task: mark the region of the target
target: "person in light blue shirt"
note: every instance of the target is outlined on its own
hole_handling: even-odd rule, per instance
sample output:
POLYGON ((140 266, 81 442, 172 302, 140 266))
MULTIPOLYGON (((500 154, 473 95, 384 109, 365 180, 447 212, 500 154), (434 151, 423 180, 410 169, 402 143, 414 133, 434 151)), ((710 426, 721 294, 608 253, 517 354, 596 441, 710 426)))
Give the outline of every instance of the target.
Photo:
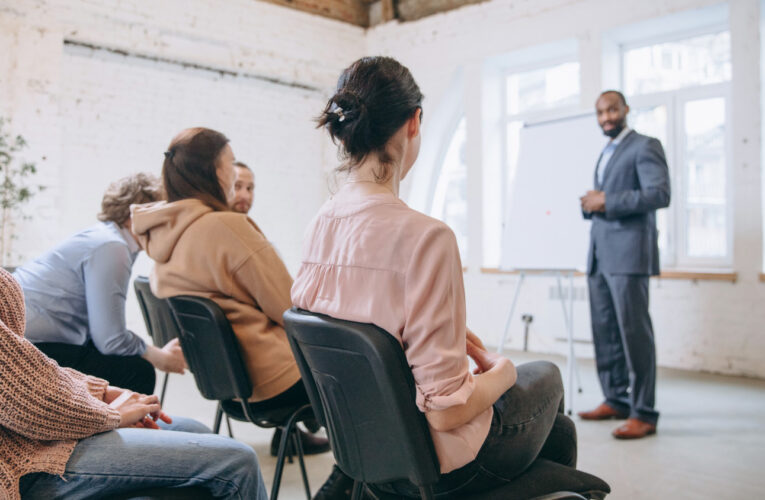
POLYGON ((130 389, 143 394, 153 394, 155 382, 155 368, 169 372, 182 373, 186 365, 177 338, 161 348, 149 345, 126 327, 125 305, 132 267, 140 248, 131 231, 129 205, 157 201, 163 197, 157 177, 140 173, 120 180, 110 185, 103 197, 99 223, 70 237, 48 252, 18 268, 14 274, 24 290, 27 319, 26 338, 61 365, 108 380, 111 385, 130 389))

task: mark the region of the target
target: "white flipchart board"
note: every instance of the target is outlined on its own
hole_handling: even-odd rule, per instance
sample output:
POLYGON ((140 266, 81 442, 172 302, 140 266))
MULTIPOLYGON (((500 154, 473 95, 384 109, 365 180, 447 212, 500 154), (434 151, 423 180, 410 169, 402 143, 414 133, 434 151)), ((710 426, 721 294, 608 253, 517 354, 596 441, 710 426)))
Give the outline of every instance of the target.
POLYGON ((593 174, 598 157, 607 140, 598 126, 594 112, 527 125, 520 130, 520 145, 517 171, 508 193, 502 243, 501 269, 580 270, 585 269, 589 237, 589 223, 582 218, 579 199, 586 191, 593 188, 593 174))

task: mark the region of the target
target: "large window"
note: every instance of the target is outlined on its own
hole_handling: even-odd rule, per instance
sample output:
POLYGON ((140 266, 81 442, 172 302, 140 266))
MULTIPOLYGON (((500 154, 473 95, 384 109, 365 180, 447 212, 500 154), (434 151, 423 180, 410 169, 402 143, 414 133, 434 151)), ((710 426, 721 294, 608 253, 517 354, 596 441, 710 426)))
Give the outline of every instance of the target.
POLYGON ((728 134, 729 86, 731 75, 730 36, 727 30, 721 28, 677 38, 621 46, 622 84, 631 106, 630 123, 637 131, 660 139, 665 148, 672 178, 672 200, 670 209, 658 211, 659 241, 664 267, 701 267, 728 266, 732 264, 732 229, 731 225, 728 134))
POLYGON ((507 172, 506 187, 512 183, 517 167, 519 147, 520 130, 524 122, 537 120, 570 109, 575 109, 579 102, 580 87, 579 62, 565 61, 523 71, 509 71, 506 75, 505 109, 507 114, 504 121, 506 141, 505 146, 507 172))
POLYGON ((467 198, 467 168, 465 156, 465 146, 466 134, 465 117, 461 118, 450 139, 447 148, 444 153, 440 171, 433 196, 430 214, 448 224, 455 234, 463 261, 466 260, 468 243, 467 198))

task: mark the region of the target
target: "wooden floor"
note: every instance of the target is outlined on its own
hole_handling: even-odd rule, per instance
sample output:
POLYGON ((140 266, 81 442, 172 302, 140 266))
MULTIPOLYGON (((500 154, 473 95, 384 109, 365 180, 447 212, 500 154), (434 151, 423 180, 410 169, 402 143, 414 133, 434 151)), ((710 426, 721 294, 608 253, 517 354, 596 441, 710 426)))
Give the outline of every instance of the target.
MULTIPOLYGON (((696 499, 732 500, 765 498, 765 381, 660 369, 657 387, 657 407, 661 412, 657 435, 633 442, 618 441, 609 436, 617 422, 583 422, 575 417, 579 440, 579 468, 599 476, 610 484, 613 492, 608 498, 613 500, 696 499)), ((168 413, 193 417, 211 426, 216 404, 202 399, 195 387, 193 378, 188 374, 183 376, 171 374, 165 406, 168 413)), ((258 454, 266 484, 269 489, 276 461, 269 454, 271 431, 235 421, 233 425, 235 437, 253 446, 258 454)), ((574 395, 574 411, 591 408, 602 400, 592 361, 584 360, 579 362, 583 393, 574 395)), ((311 488, 314 493, 330 473, 333 462, 331 453, 306 458, 311 488)), ((286 466, 280 497, 285 500, 306 499, 297 464, 286 466)), ((548 359, 559 364, 564 372, 565 359, 507 351, 508 357, 519 363, 536 359, 548 359)))

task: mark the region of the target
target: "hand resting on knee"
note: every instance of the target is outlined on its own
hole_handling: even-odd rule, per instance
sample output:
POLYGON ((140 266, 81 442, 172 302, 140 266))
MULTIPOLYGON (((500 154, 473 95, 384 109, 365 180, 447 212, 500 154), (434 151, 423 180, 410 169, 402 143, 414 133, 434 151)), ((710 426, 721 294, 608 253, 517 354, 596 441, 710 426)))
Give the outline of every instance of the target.
POLYGON ((443 410, 432 410, 425 413, 426 417, 430 425, 436 430, 442 432, 449 431, 467 423, 496 402, 498 398, 514 385, 517 379, 517 373, 514 364, 508 359, 498 354, 488 352, 479 341, 471 340, 471 335, 468 335, 466 345, 468 354, 476 363, 475 387, 471 395, 463 405, 456 405, 443 410))

